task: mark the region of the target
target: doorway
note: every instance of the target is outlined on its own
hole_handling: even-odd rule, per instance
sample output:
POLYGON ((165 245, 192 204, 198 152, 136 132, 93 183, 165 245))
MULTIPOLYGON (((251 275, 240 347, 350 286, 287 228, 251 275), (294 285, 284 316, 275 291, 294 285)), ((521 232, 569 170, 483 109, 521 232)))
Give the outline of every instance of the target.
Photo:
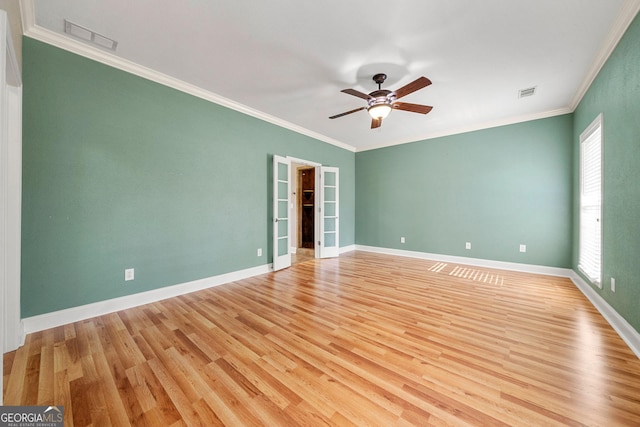
POLYGON ((315 204, 315 168, 310 168, 302 167, 297 170, 298 175, 297 178, 298 196, 297 200, 298 218, 298 249, 314 249, 315 214, 314 210, 315 204))
POLYGON ((314 207, 314 240, 313 258, 330 258, 339 256, 339 168, 321 165, 317 163, 274 154, 272 180, 273 200, 272 214, 273 222, 273 272, 289 267, 298 251, 299 229, 298 199, 303 196, 298 194, 297 173, 298 165, 314 168, 315 184, 313 191, 314 207))
POLYGON ((291 216, 294 221, 291 221, 291 227, 292 245, 291 249, 292 257, 292 263, 296 263, 303 262, 316 257, 315 250, 315 238, 316 226, 315 222, 316 198, 315 166, 310 165, 306 163, 293 163, 292 161, 291 165, 293 184, 291 216))

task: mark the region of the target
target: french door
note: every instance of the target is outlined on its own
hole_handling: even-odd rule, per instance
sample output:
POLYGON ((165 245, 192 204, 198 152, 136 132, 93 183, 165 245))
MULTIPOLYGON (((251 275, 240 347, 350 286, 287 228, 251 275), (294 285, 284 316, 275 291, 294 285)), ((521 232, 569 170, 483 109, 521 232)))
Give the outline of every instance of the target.
POLYGON ((320 258, 327 258, 339 256, 339 169, 335 167, 318 166, 316 169, 316 188, 319 196, 316 202, 317 221, 316 222, 316 256, 320 258))
MULTIPOLYGON (((316 166, 316 193, 315 208, 317 213, 315 221, 315 252, 317 258, 327 258, 339 256, 339 169, 335 167, 316 166)), ((289 267, 291 263, 291 230, 289 213, 291 186, 290 158, 274 155, 273 164, 273 270, 277 271, 289 267)))
POLYGON ((276 271, 291 266, 290 240, 289 208, 290 200, 290 160, 274 154, 273 163, 273 258, 273 270, 276 271))

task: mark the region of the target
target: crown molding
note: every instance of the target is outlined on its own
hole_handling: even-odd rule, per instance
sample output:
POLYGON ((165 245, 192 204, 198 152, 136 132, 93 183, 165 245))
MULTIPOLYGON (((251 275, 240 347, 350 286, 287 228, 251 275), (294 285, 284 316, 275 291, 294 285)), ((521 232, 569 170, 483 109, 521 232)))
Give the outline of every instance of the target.
POLYGON ((602 68, 633 21, 640 10, 640 0, 626 0, 612 28, 607 37, 603 42, 600 49, 580 86, 570 104, 570 108, 572 112, 576 109, 602 68))
POLYGON ((23 31, 26 34, 27 29, 35 25, 35 9, 34 5, 33 0, 19 0, 19 5, 21 16, 22 25, 23 31))
POLYGON ((349 151, 355 152, 356 148, 350 145, 302 127, 234 101, 181 80, 156 71, 133 62, 119 57, 114 54, 72 39, 36 25, 35 20, 35 12, 33 0, 21 0, 21 7, 24 35, 31 38, 126 72, 197 97, 292 131, 336 146, 349 151))
POLYGON ((392 141, 388 143, 373 145, 358 149, 357 152, 367 151, 382 148, 416 142, 471 132, 499 127, 557 116, 571 113, 574 111, 566 106, 558 109, 537 113, 508 118, 494 121, 484 122, 480 124, 463 127, 454 128, 446 131, 428 134, 417 140, 392 141))
POLYGON ((8 13, 2 9, 2 18, 6 32, 2 35, 6 38, 4 42, 6 46, 5 53, 6 58, 5 63, 6 73, 5 77, 8 84, 14 87, 21 87, 22 85, 21 71, 14 46, 14 45, 10 28, 9 17, 8 13))
POLYGON ((352 152, 359 152, 470 132, 566 114, 574 112, 589 88, 640 10, 640 0, 626 0, 612 28, 573 98, 568 106, 554 110, 484 123, 425 135, 419 139, 399 140, 359 148, 286 121, 183 81, 119 57, 111 53, 64 36, 36 25, 34 0, 20 0, 20 5, 24 35, 73 53, 186 93, 278 126, 352 152))

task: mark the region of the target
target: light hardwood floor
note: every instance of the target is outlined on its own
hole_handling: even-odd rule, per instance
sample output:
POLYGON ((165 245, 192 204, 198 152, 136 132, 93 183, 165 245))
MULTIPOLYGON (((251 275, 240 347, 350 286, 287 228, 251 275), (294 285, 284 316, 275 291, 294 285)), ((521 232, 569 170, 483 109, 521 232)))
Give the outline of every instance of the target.
POLYGON ((315 251, 312 249, 301 248, 297 248, 297 252, 294 254, 292 254, 292 264, 296 264, 301 262, 305 262, 307 261, 315 258, 315 251))
POLYGON ((386 426, 430 425, 515 426, 591 425, 606 426, 640 425, 640 361, 568 279, 494 270, 353 251, 336 259, 306 261, 280 271, 29 335, 24 347, 4 356, 5 405, 65 405, 66 426, 186 425, 269 426, 327 425, 386 426))

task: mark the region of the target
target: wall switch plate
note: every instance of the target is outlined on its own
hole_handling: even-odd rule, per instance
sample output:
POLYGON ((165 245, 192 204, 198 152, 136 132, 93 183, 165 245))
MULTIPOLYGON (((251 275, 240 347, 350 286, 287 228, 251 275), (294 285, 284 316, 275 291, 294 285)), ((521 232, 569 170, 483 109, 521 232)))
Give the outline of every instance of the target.
POLYGON ((258 248, 257 251, 257 256, 260 257, 262 256, 262 248, 258 248))
POLYGON ((524 244, 520 244, 519 249, 519 251, 524 253, 525 251, 526 253, 526 245, 524 244))
POLYGON ((405 237, 401 237, 400 240, 401 243, 405 243, 405 237))
POLYGON ((610 281, 610 283, 611 291, 614 292, 616 291, 616 287, 615 278, 612 277, 610 281))
POLYGON ((470 250, 471 248, 471 242, 466 242, 465 247, 465 249, 470 250))
POLYGON ((134 269, 132 268, 128 268, 130 269, 125 269, 125 272, 124 277, 125 281, 130 281, 134 280, 134 269))

